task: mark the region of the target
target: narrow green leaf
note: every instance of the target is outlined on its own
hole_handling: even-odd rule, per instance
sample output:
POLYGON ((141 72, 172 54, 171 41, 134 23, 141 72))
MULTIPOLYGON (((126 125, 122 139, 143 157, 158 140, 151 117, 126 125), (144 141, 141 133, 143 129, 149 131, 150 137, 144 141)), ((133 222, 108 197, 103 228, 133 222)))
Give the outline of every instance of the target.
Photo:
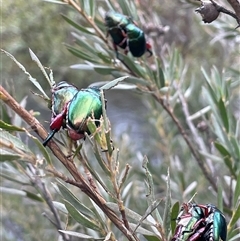
POLYGON ((219 180, 217 180, 217 185, 218 189, 217 196, 217 201, 219 210, 221 210, 222 212, 223 208, 223 194, 222 196, 223 193, 222 186, 219 182, 219 180))
POLYGON ((83 144, 84 143, 80 143, 76 149, 74 155, 73 156, 73 160, 75 158, 82 148, 83 144))
POLYGON ((68 212, 64 204, 56 201, 53 201, 53 204, 56 209, 64 213, 64 214, 68 214, 68 212))
POLYGON ((216 148, 220 153, 221 154, 226 165, 229 169, 232 175, 236 178, 236 171, 234 169, 233 165, 233 161, 231 157, 231 155, 226 148, 222 144, 218 142, 214 142, 214 144, 216 148))
MULTIPOLYGON (((131 219, 137 223, 142 219, 142 216, 141 215, 137 213, 132 210, 125 207, 125 212, 127 217, 131 219)), ((106 205, 113 210, 118 214, 120 215, 120 213, 119 208, 117 204, 112 202, 107 202, 106 205)), ((155 224, 151 222, 150 221, 146 219, 141 222, 146 225, 152 226, 155 224)))
MULTIPOLYGON (((23 122, 22 118, 16 113, 14 113, 12 120, 12 121, 11 123, 16 126, 20 126, 18 127, 22 126, 22 122, 23 122)), ((27 99, 28 96, 25 96, 19 103, 19 104, 22 108, 26 109, 27 99)))
POLYGON ((223 101, 221 97, 218 102, 218 107, 222 121, 224 126, 227 133, 229 132, 229 128, 228 115, 223 101))
POLYGON ((68 4, 60 0, 45 0, 43 1, 57 4, 65 5, 68 4))
POLYGON ((179 202, 177 202, 172 206, 171 215, 171 227, 172 235, 175 231, 176 227, 176 220, 180 209, 180 205, 179 202))
POLYGON ((93 217, 94 215, 92 211, 80 202, 80 200, 64 185, 59 179, 57 185, 64 199, 67 201, 76 208, 79 212, 83 213, 88 216, 93 217))
POLYGON ((135 63, 137 62, 133 62, 135 61, 126 55, 122 55, 124 54, 119 53, 119 58, 122 62, 127 68, 128 69, 129 69, 136 75, 138 76, 136 77, 140 77, 144 79, 145 79, 145 73, 143 71, 142 67, 138 64, 135 63))
POLYGON ((82 36, 79 35, 74 32, 71 33, 74 38, 76 39, 75 42, 78 45, 83 49, 85 50, 83 51, 89 51, 90 53, 95 55, 96 53, 94 52, 96 52, 94 48, 93 49, 93 45, 90 45, 89 42, 86 37, 82 36))
POLYGON ((30 192, 26 190, 23 190, 26 192, 26 196, 30 199, 34 200, 35 201, 44 202, 44 199, 40 196, 31 192, 30 192))
POLYGON ((128 76, 124 76, 119 78, 118 78, 111 81, 104 85, 105 86, 100 87, 100 89, 104 90, 108 90, 113 88, 114 87, 118 85, 118 83, 128 78, 128 76))
POLYGON ((90 200, 94 208, 93 212, 98 216, 98 220, 100 221, 101 219, 101 223, 104 225, 102 226, 106 226, 106 224, 107 220, 104 212, 100 209, 98 205, 96 205, 96 204, 91 198, 90 200))
POLYGON ((97 56, 102 60, 103 60, 103 61, 106 65, 110 65, 112 62, 111 58, 109 56, 102 52, 96 52, 97 56))
POLYGON ((170 175, 169 170, 168 168, 168 173, 166 179, 167 192, 166 194, 165 205, 163 217, 163 227, 166 235, 167 237, 169 233, 171 228, 171 218, 169 214, 170 214, 171 206, 171 196, 170 179, 170 175))
MULTIPOLYGON (((94 154, 100 166, 106 175, 109 177, 111 176, 110 170, 108 168, 105 162, 102 158, 97 145, 98 142, 100 146, 101 144, 101 139, 99 135, 97 133, 95 136, 94 134, 94 138, 95 142, 94 140, 93 148, 94 154), (96 140, 95 138, 96 135, 96 140)), ((90 139, 88 135, 87 137, 89 139, 90 139)), ((96 173, 94 172, 95 174, 93 175, 96 175, 96 173)))
POLYGON ((25 197, 26 196, 26 192, 18 189, 4 187, 0 187, 0 193, 10 194, 13 195, 17 195, 25 197))
MULTIPOLYGON (((121 84, 116 84, 118 85, 114 87, 114 89, 123 90, 130 90, 137 89, 137 86, 132 84, 126 83, 119 83, 121 84)), ((95 82, 89 85, 88 87, 95 87, 100 88, 105 85, 111 82, 107 81, 101 81, 99 82, 95 82)))
POLYGON ((238 203, 238 205, 234 211, 233 211, 231 219, 228 225, 230 228, 230 229, 234 227, 235 224, 239 221, 240 217, 240 203, 238 203))
MULTIPOLYGON (((139 78, 131 76, 129 76, 126 80, 126 82, 137 85, 138 84, 147 86, 146 85, 148 84, 146 80, 139 78)), ((117 71, 112 71, 111 74, 115 77, 122 77, 124 73, 117 71)), ((127 73, 124 74, 127 75, 127 73)))
POLYGON ((19 155, 14 153, 11 153, 5 150, 1 149, 0 150, 0 162, 11 161, 13 161, 21 159, 22 156, 19 155))
MULTIPOLYGON (((104 190, 112 196, 114 196, 102 180, 100 176, 95 170, 95 167, 92 167, 89 162, 86 162, 86 165, 88 169, 94 178, 97 180, 104 190)), ((95 142, 94 151, 96 150, 98 151, 94 152, 95 156, 99 162, 99 164, 103 169, 107 176, 111 176, 110 173, 110 172, 106 164, 105 164, 103 159, 101 159, 101 154, 100 156, 99 151, 96 145, 96 143, 95 142), (97 157, 99 154, 99 160, 97 157), (97 156, 96 153, 98 153, 98 154, 97 156), (101 164, 102 162, 102 166, 101 164)), ((87 136, 88 138, 90 137, 88 136, 87 136)))
MULTIPOLYGON (((107 130, 105 130, 105 137, 107 146, 107 150, 110 156, 112 156, 112 153, 114 149, 112 142, 111 135, 111 133, 109 129, 107 130)), ((105 122, 108 121, 107 119, 105 122)))
MULTIPOLYGON (((239 233, 240 229, 239 227, 237 228, 229 230, 228 228, 227 240, 229 241, 236 240, 235 238, 238 237, 240 237, 240 231, 239 233)), ((238 238, 237 241, 239 241, 238 238)))
POLYGON ((144 157, 143 161, 142 166, 145 170, 145 174, 147 178, 146 183, 147 181, 147 192, 146 196, 147 196, 149 200, 149 204, 151 204, 155 199, 154 195, 154 191, 153 186, 154 188, 153 182, 152 175, 149 170, 147 164, 148 166, 148 161, 147 156, 144 156, 144 157))
POLYGON ((114 11, 115 11, 114 9, 114 5, 110 2, 112 1, 106 0, 105 1, 109 10, 114 11))
POLYGON ((108 75, 112 73, 112 71, 116 70, 115 69, 115 68, 110 67, 106 66, 102 66, 98 65, 100 66, 94 65, 94 70, 98 73, 104 75, 108 75))
POLYGON ((93 71, 94 70, 94 66, 93 65, 83 64, 74 64, 76 65, 71 65, 70 68, 75 69, 85 70, 89 71, 93 71))
POLYGON ((131 16, 131 12, 130 8, 129 4, 130 6, 130 1, 120 0, 118 0, 118 4, 119 4, 123 13, 124 14, 128 16, 131 16))
POLYGON ((152 232, 144 228, 140 227, 139 227, 136 229, 136 224, 130 223, 129 224, 130 228, 134 230, 135 228, 136 230, 136 233, 140 233, 140 234, 149 236, 153 236, 156 235, 152 232))
POLYGON ((91 56, 87 54, 83 51, 79 49, 76 49, 76 48, 69 45, 65 44, 69 52, 70 52, 74 55, 84 60, 86 60, 94 63, 98 63, 98 61, 96 61, 96 56, 91 56))
POLYGON ((185 197, 192 192, 193 192, 196 187, 197 187, 198 183, 195 181, 194 181, 188 185, 185 189, 183 193, 183 197, 185 197))
POLYGON ((159 199, 159 200, 154 201, 147 209, 145 213, 141 218, 137 224, 134 230, 132 231, 135 232, 137 228, 141 225, 146 218, 158 207, 162 200, 163 199, 159 199))
POLYGON ((89 16, 90 16, 90 9, 89 0, 79 0, 81 1, 81 5, 80 5, 83 11, 89 16))
POLYGON ((28 177, 27 177, 19 172, 16 168, 11 165, 7 163, 4 163, 4 167, 2 164, 0 167, 0 176, 6 179, 16 183, 24 186, 25 185, 29 185, 29 181, 28 177))
MULTIPOLYGON (((18 66, 28 77, 28 78, 37 88, 47 99, 48 97, 45 92, 35 78, 32 77, 29 72, 27 72, 25 68, 21 63, 16 60, 14 56, 7 52, 8 51, 0 50, 3 52, 15 62, 18 66)), ((33 53, 29 48, 30 54, 33 53)), ((34 56, 36 55, 34 54, 33 54, 34 56)), ((32 55, 31 57, 33 58, 32 55)))
POLYGON ((27 145, 24 144, 20 139, 13 135, 8 132, 1 129, 0 128, 1 134, 1 136, 0 143, 4 143, 4 146, 8 145, 12 146, 7 150, 15 152, 14 151, 13 148, 15 148, 25 152, 25 153, 29 153, 29 155, 33 155, 33 154, 27 145))
MULTIPOLYGON (((240 238, 240 233, 239 233, 227 241, 236 241, 234 240, 238 241, 240 238)), ((236 231, 239 232, 239 230, 236 231)))
POLYGON ((145 237, 147 241, 160 241, 162 240, 157 237, 155 236, 150 236, 144 235, 144 237, 145 237))
POLYGON ((202 116, 204 116, 204 114, 205 114, 211 110, 211 107, 209 105, 201 109, 187 118, 190 120, 193 120, 198 118, 202 116))
POLYGON ((3 121, 7 123, 11 123, 11 116, 10 118, 8 111, 7 113, 7 109, 8 107, 4 105, 1 105, 0 110, 2 122, 3 121))
POLYGON ((0 128, 1 128, 7 131, 21 131, 21 132, 25 131, 25 130, 17 126, 12 125, 5 122, 1 120, 0 121, 0 128))
MULTIPOLYGON (((91 236, 77 232, 64 230, 59 230, 57 231, 70 235, 68 236, 72 236, 77 237, 82 239, 80 240, 84 239, 95 240, 100 240, 100 239, 96 239, 92 236, 91 236)), ((101 238, 102 241, 104 239, 102 238, 101 238)))
POLYGON ((223 90, 222 81, 221 75, 220 74, 217 68, 215 67, 217 66, 213 66, 212 70, 211 71, 213 78, 211 79, 215 79, 214 80, 218 87, 219 86, 221 88, 221 92, 223 90))
POLYGON ((226 156, 231 157, 231 155, 228 151, 227 148, 220 143, 218 142, 214 142, 215 147, 216 147, 223 157, 228 157, 226 156))
POLYGON ((96 0, 89 0, 90 10, 90 15, 92 18, 93 20, 95 16, 96 6, 96 0))
POLYGON ((38 147, 45 159, 49 165, 52 165, 52 161, 50 156, 46 148, 45 148, 40 140, 33 136, 31 136, 31 137, 35 143, 38 147))
POLYGON ((94 139, 96 140, 99 145, 101 145, 101 136, 99 132, 97 132, 97 128, 94 120, 90 119, 89 119, 87 123, 88 130, 89 130, 92 135, 94 135, 94 139))
MULTIPOLYGON (((149 163, 147 156, 144 156, 142 164, 142 166, 145 170, 145 174, 147 179, 146 182, 147 193, 146 195, 148 202, 149 206, 150 205, 155 201, 154 186, 153 178, 151 173, 148 168, 148 161, 149 163)), ((157 209, 153 213, 153 217, 160 223, 162 222, 162 219, 157 209)))
POLYGON ((66 22, 68 22, 70 25, 84 33, 91 35, 95 35, 95 33, 93 29, 91 29, 91 31, 85 27, 82 26, 72 20, 66 16, 62 14, 62 16, 66 22))
POLYGON ((240 192, 240 176, 239 174, 236 181, 236 185, 234 194, 233 203, 234 207, 236 207, 238 200, 239 202, 240 192))
POLYGON ((143 65, 140 67, 142 68, 142 72, 145 73, 145 77, 146 79, 151 81, 152 82, 157 83, 157 72, 155 70, 153 71, 147 60, 147 57, 145 56, 142 57, 144 58, 143 65))
POLYGON ((160 87, 159 88, 159 89, 165 87, 165 79, 163 71, 161 67, 161 64, 159 58, 157 62, 158 62, 158 73, 159 77, 158 75, 160 87))
MULTIPOLYGON (((55 82, 50 78, 49 77, 45 70, 44 66, 43 66, 38 58, 33 51, 29 48, 29 52, 31 57, 34 62, 36 62, 36 63, 42 72, 44 76, 47 80, 50 86, 51 87, 55 85, 55 82)), ((37 87, 38 85, 38 89, 43 93, 45 97, 47 97, 45 93, 42 89, 40 85, 39 84, 35 78, 34 81, 34 82, 32 81, 35 85, 37 87)))
POLYGON ((203 74, 206 80, 208 93, 209 93, 213 102, 217 105, 218 103, 217 98, 218 100, 217 95, 213 89, 212 88, 211 83, 211 79, 203 68, 201 68, 203 74))
POLYGON ((233 157, 235 158, 236 162, 239 160, 240 160, 240 148, 239 141, 239 137, 231 136, 230 137, 230 142, 233 148, 234 152, 233 157))
POLYGON ((95 230, 100 231, 100 228, 98 223, 84 215, 75 208, 70 202, 66 201, 65 200, 65 205, 69 213, 77 222, 81 224, 85 227, 95 230))

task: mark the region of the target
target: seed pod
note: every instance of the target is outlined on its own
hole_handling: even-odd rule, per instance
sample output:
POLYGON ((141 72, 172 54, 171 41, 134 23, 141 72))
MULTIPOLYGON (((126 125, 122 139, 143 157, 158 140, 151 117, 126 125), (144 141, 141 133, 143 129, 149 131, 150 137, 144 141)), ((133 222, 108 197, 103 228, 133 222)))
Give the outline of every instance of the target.
POLYGON ((201 1, 201 7, 197 8, 195 11, 201 14, 202 18, 202 19, 204 22, 205 23, 210 23, 217 19, 219 15, 219 11, 216 8, 211 1, 201 1))

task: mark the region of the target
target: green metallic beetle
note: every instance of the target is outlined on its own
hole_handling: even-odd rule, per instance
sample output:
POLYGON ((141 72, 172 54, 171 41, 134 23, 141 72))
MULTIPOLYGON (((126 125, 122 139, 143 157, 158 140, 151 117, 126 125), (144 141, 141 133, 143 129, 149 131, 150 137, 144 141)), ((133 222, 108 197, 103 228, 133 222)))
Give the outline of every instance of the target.
POLYGON ((118 59, 118 51, 117 47, 119 46, 120 48, 124 49, 125 54, 127 54, 129 50, 133 56, 136 57, 140 57, 147 51, 152 55, 151 49, 151 45, 148 43, 146 41, 144 32, 140 29, 132 19, 131 17, 125 16, 119 13, 111 11, 110 11, 106 13, 105 20, 105 24, 107 27, 107 36, 110 35, 112 39, 114 48, 118 59))
POLYGON ((102 103, 101 99, 100 90, 99 88, 90 87, 86 89, 81 89, 73 98, 69 103, 67 110, 66 118, 68 133, 70 138, 74 140, 78 140, 84 138, 84 134, 85 132, 89 133, 89 131, 87 127, 87 121, 89 117, 95 120, 96 127, 97 126, 99 126, 100 122, 99 120, 102 114, 102 103))
POLYGON ((124 28, 130 23, 132 22, 131 18, 128 17, 116 12, 110 11, 106 13, 105 18, 105 24, 107 27, 107 38, 109 34, 110 35, 112 39, 113 43, 113 46, 116 53, 118 59, 118 51, 117 46, 118 46, 126 51, 127 51, 127 44, 126 33, 124 32, 124 28))
POLYGON ((43 142, 43 145, 46 146, 48 142, 52 139, 55 133, 61 129, 61 127, 66 127, 65 118, 65 110, 69 101, 71 101, 73 97, 78 91, 77 87, 74 86, 70 84, 65 81, 60 81, 57 85, 53 87, 51 91, 52 93, 52 102, 51 106, 52 110, 52 114, 50 127, 51 131, 47 137, 43 142))
POLYGON ((201 235, 205 228, 204 213, 201 208, 196 206, 192 206, 192 203, 184 203, 181 209, 177 218, 177 226, 175 232, 171 241, 178 241, 182 240, 187 241, 193 241, 198 240, 204 241, 201 239, 201 235))
POLYGON ((133 23, 133 22, 132 18, 116 12, 112 11, 108 11, 105 16, 105 23, 106 25, 109 29, 117 27, 124 29, 122 28, 126 27, 129 23, 133 23))
POLYGON ((127 37, 127 45, 129 50, 134 57, 141 57, 146 51, 150 53, 149 57, 150 56, 152 55, 151 46, 150 44, 146 42, 145 35, 143 31, 134 24, 128 24, 125 28, 126 33, 127 37))
POLYGON ((204 240, 209 241, 226 241, 227 235, 227 226, 225 217, 221 211, 215 206, 212 204, 209 204, 205 205, 198 205, 198 207, 202 208, 204 211, 205 220, 206 224, 205 230, 203 236, 204 240))

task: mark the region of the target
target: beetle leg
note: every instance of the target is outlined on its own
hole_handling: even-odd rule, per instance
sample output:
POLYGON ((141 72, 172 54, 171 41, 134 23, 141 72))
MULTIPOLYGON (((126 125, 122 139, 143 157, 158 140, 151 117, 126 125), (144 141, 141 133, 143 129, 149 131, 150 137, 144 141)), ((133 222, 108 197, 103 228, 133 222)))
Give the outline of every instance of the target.
POLYGON ((52 119, 52 121, 50 125, 50 129, 52 130, 47 137, 43 142, 43 146, 46 146, 51 139, 52 139, 56 132, 60 130, 63 124, 63 122, 66 116, 67 110, 67 105, 66 103, 62 112, 52 119))
POLYGON ((56 129, 55 128, 52 132, 51 131, 45 140, 44 140, 42 144, 43 144, 44 148, 53 137, 58 130, 56 129))
POLYGON ((119 57, 118 49, 116 44, 113 42, 113 47, 115 51, 116 55, 117 60, 119 57))
POLYGON ((204 227, 200 228, 200 229, 195 231, 193 235, 191 235, 187 241, 195 241, 199 239, 202 235, 205 230, 205 227, 204 227))
POLYGON ((151 50, 151 46, 147 41, 146 46, 146 51, 149 52, 149 56, 147 57, 151 57, 153 54, 151 50))
POLYGON ((121 46, 127 41, 127 35, 123 29, 121 29, 121 33, 124 38, 118 45, 121 46))
POLYGON ((208 207, 205 205, 197 204, 199 205, 195 205, 203 209, 204 213, 205 218, 206 217, 210 215, 209 214, 212 212, 210 210, 209 212, 209 207, 208 207))
POLYGON ((63 111, 54 118, 50 125, 50 129, 53 130, 57 130, 58 132, 61 128, 63 124, 63 122, 66 116, 67 108, 67 104, 66 104, 63 111))

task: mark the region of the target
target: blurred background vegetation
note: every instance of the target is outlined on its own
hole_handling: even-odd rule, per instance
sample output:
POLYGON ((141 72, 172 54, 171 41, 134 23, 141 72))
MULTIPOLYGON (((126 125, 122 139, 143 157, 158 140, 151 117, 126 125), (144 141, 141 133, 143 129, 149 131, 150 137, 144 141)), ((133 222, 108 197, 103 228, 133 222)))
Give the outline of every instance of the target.
MULTIPOLYGON (((239 46, 240 38, 235 19, 223 14, 211 24, 203 24, 200 15, 193 11, 200 5, 197 1, 150 1, 128 1, 135 3, 136 11, 133 16, 147 35, 156 55, 160 58, 165 80, 165 85, 174 87, 174 82, 180 82, 183 94, 187 101, 190 116, 207 106, 213 108, 197 118, 193 118, 193 125, 198 128, 198 134, 207 149, 202 153, 214 179, 218 183, 225 202, 224 206, 228 223, 238 205, 232 201, 240 170, 239 149, 239 128, 240 110, 239 81, 240 51, 239 46), (226 135, 231 146, 235 145, 231 153, 227 147, 230 162, 234 167, 234 172, 228 166, 223 154, 217 150, 214 142, 221 140, 222 134, 214 120, 222 117, 221 110, 212 106, 209 99, 210 85, 217 96, 222 98, 227 111, 226 119, 230 126, 229 131, 226 135), (205 84, 208 77, 210 81, 209 85, 205 84)), ((216 193, 206 179, 170 116, 149 93, 138 90, 111 90, 106 92, 108 117, 111 123, 114 146, 120 149, 120 171, 128 162, 131 167, 123 197, 125 206, 143 215, 149 204, 146 197, 147 191, 145 185, 146 173, 142 166, 143 155, 147 155, 149 162, 148 167, 153 179, 156 199, 166 197, 166 179, 168 168, 170 168, 172 204, 186 202, 197 192, 195 202, 219 204, 216 193)), ((76 36, 72 33, 82 34, 63 19, 62 15, 66 16, 86 28, 90 27, 73 7, 36 0, 28 1, 17 1, 9 0, 2 3, 2 48, 13 55, 41 85, 50 97, 50 88, 38 67, 29 56, 29 47, 37 56, 43 65, 52 69, 55 81, 66 80, 83 89, 92 83, 115 79, 111 74, 101 75, 95 71, 87 71, 77 68, 75 64, 85 64, 85 61, 70 53, 69 46, 77 47, 76 36), (68 68, 74 64, 76 68, 68 68)), ((16 163, 2 161, 1 229, 2 240, 10 241, 61 240, 59 234, 46 217, 50 211, 45 202, 36 201, 37 197, 23 197, 22 193, 17 194, 8 190, 27 190, 32 193, 38 194, 27 178, 16 163), (4 169, 15 175, 22 184, 8 179, 4 174, 4 169)), ((48 130, 51 113, 45 101, 30 92, 38 92, 17 65, 2 53, 1 58, 1 83, 20 103, 27 96, 26 109, 41 113, 37 118, 48 130)), ((182 101, 174 95, 177 89, 171 91, 174 113, 193 142, 194 138, 188 125, 182 107, 182 101)), ((92 230, 76 225, 70 217, 60 216, 66 227, 91 235, 96 235, 92 230)), ((96 18, 100 28, 103 23, 103 12, 109 9, 105 1, 96 1, 96 18)), ((44 180, 53 200, 61 202, 61 197, 50 183, 56 180, 47 174, 44 180)), ((71 187, 72 192, 87 206, 89 199, 77 189, 71 187)), ((30 149, 37 155, 41 155, 38 149, 25 137, 21 136, 23 142, 30 145, 30 149)), ((142 57, 152 70, 157 68, 153 59, 142 57)), ((87 141, 85 146, 89 161, 95 158, 87 141)), ((122 12, 120 1, 112 1, 116 11, 122 12)), ((2 107, 1 118, 5 121, 10 114, 6 115, 5 107, 2 107)), ((54 165, 64 172, 64 168, 54 158, 54 165)), ((105 175, 99 166, 93 164, 100 176, 105 175)), ((118 240, 124 240, 117 231, 113 229, 118 240)), ((163 215, 164 205, 160 203, 159 212, 163 215)), ((86 38, 86 42, 91 43, 91 39, 86 38)), ((239 220, 235 228, 240 226, 239 220)), ((10 123, 16 124, 11 118, 10 123)), ((222 0, 218 3, 226 4, 222 0)), ((106 199, 112 200, 106 195, 106 199)))

